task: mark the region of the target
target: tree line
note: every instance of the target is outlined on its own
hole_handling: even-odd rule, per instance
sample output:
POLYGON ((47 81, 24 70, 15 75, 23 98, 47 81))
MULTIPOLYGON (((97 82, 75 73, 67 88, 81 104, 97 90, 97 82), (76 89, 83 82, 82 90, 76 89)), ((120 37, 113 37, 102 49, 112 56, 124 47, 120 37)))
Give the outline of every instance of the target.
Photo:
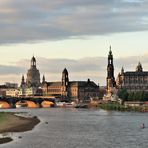
POLYGON ((119 98, 120 98, 124 101, 148 101, 148 92, 144 91, 130 92, 129 92, 125 89, 120 89, 118 92, 118 94, 119 98))

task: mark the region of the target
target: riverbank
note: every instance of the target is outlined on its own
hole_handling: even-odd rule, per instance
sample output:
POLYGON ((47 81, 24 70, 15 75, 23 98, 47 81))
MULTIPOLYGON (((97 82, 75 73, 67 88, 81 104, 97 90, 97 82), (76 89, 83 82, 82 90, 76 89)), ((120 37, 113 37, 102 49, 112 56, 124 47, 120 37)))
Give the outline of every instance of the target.
MULTIPOLYGON (((8 132, 23 132, 31 130, 41 121, 36 117, 27 118, 23 117, 14 115, 16 114, 10 113, 0 113, 0 134, 8 132)), ((0 144, 5 143, 13 140, 10 138, 0 138, 0 144)))
POLYGON ((123 105, 116 103, 102 103, 104 104, 100 104, 99 107, 101 109, 107 110, 120 111, 126 111, 131 112, 129 111, 140 112, 146 112, 145 106, 127 106, 127 107, 124 105, 123 105))

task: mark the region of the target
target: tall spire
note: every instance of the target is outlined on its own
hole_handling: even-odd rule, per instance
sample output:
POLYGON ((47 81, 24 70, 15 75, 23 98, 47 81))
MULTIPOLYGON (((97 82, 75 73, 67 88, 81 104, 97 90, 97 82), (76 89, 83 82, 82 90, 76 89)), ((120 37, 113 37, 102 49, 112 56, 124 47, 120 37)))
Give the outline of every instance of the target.
POLYGON ((21 86, 22 88, 25 84, 25 82, 24 75, 22 75, 21 86))
POLYGON ((110 48, 108 58, 107 74, 107 89, 108 91, 111 90, 112 87, 115 87, 116 83, 115 85, 114 71, 113 59, 113 55, 111 49, 111 45, 110 48))
POLYGON ((24 77, 24 75, 22 75, 22 82, 25 82, 24 77))
POLYGON ((109 54, 110 55, 112 55, 111 44, 110 46, 109 49, 110 47, 109 54))
POLYGON ((122 66, 121 73, 122 74, 124 74, 124 68, 122 66))
POLYGON ((140 60, 136 68, 137 73, 138 72, 142 72, 143 70, 142 66, 140 62, 140 60))
POLYGON ((108 65, 111 64, 113 65, 113 56, 111 48, 111 46, 110 46, 108 58, 108 65))
POLYGON ((43 74, 42 83, 45 83, 45 76, 43 74))

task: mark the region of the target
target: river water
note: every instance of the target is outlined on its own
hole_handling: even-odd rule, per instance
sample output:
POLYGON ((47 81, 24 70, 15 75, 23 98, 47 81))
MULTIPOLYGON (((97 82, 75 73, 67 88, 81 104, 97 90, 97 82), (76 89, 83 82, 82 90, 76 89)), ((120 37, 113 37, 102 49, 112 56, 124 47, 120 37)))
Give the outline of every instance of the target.
POLYGON ((14 140, 9 143, 0 145, 0 147, 5 148, 144 148, 148 147, 148 113, 116 112, 109 112, 102 110, 73 109, 53 108, 48 109, 17 109, 7 110, 5 111, 20 112, 24 112, 23 115, 26 116, 38 116, 41 121, 32 131, 21 133, 8 133, 14 140), (145 123, 146 128, 142 129, 140 127, 140 123, 145 123))

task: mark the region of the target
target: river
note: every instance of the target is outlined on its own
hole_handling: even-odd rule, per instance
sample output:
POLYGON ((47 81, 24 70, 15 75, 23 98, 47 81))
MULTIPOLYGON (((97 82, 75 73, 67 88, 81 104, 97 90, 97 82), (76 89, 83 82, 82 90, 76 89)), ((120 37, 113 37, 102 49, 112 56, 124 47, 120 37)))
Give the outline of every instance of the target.
POLYGON ((25 116, 38 116, 41 121, 32 131, 21 133, 8 133, 14 140, 9 143, 0 145, 0 147, 5 148, 144 148, 148 147, 148 113, 143 113, 121 112, 115 112, 113 111, 109 112, 102 110, 75 109, 51 108, 47 109, 17 109, 6 110, 4 111, 21 112, 25 116), (140 123, 145 123, 146 128, 142 129, 140 127, 140 123))

